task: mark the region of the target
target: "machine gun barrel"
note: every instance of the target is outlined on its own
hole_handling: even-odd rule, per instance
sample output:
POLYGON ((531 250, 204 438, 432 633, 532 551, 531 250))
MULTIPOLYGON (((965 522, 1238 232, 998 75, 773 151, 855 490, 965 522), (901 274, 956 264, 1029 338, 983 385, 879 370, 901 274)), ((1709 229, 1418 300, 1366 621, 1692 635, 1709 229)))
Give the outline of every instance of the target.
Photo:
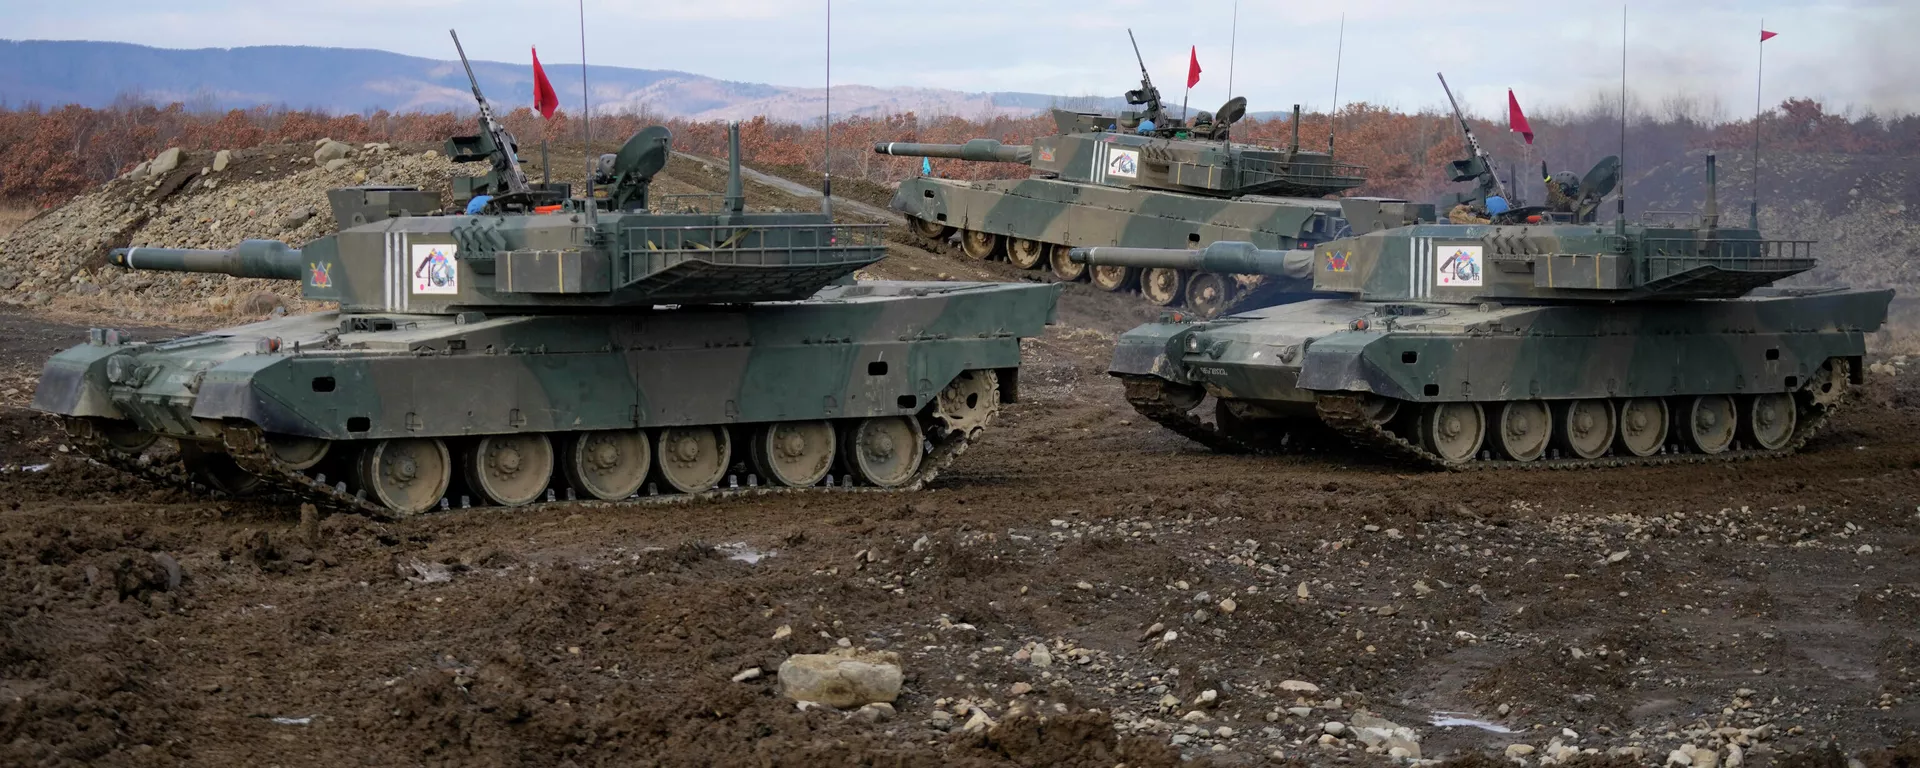
POLYGON ((874 151, 879 154, 907 157, 931 157, 986 162, 1031 163, 1032 147, 1028 145, 1006 145, 991 139, 974 139, 962 144, 886 143, 875 144, 874 151))
POLYGON ((526 194, 530 192, 529 183, 517 160, 517 147, 510 134, 496 121, 488 101, 483 95, 455 30, 449 30, 470 82, 471 88, 476 100, 483 128, 496 146, 504 162, 496 158, 496 167, 504 172, 509 193, 526 194))
POLYGON ((1308 250, 1265 250, 1247 242, 1219 241, 1200 250, 1121 247, 1091 247, 1070 249, 1069 261, 1096 266, 1120 266, 1140 268, 1165 268, 1234 274, 1254 274, 1297 279, 1310 279, 1313 275, 1313 252, 1308 250))
POLYGON ((244 240, 235 248, 223 250, 184 249, 155 247, 134 247, 113 249, 110 253, 110 263, 127 269, 225 274, 238 277, 289 280, 302 280, 301 251, 277 240, 244 240))
POLYGON ((1480 159, 1486 168, 1486 173, 1490 175, 1493 181, 1492 185, 1497 194, 1503 197, 1507 194, 1505 189, 1493 167, 1492 160, 1478 142, 1462 113, 1442 73, 1436 73, 1447 95, 1454 114, 1468 145, 1474 156, 1480 159))
POLYGON ((1145 105, 1148 119, 1160 119, 1162 108, 1158 91, 1151 82, 1150 76, 1138 48, 1137 41, 1129 27, 1128 33, 1142 76, 1140 89, 1127 94, 1128 103, 1145 105))

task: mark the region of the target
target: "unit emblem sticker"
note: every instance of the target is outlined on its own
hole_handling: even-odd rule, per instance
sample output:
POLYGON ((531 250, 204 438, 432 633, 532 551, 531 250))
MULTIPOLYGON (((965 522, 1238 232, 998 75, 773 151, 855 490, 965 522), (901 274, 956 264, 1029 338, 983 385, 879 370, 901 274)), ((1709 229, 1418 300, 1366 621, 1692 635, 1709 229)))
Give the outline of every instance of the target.
POLYGON ((1111 177, 1130 178, 1137 178, 1138 168, 1138 150, 1118 147, 1113 147, 1106 164, 1106 175, 1111 177))
POLYGON ((456 246, 452 244, 416 244, 411 246, 411 292, 415 294, 455 294, 459 293, 457 281, 458 275, 455 259, 456 246))
POLYGON ((330 271, 332 264, 328 262, 309 262, 311 286, 317 288, 331 288, 330 271))
POLYGON ((1055 150, 1050 147, 1044 147, 1039 150, 1039 158, 1040 162, 1055 162, 1055 150))
POLYGON ((1435 249, 1436 263, 1436 287, 1477 287, 1483 285, 1483 247, 1476 245, 1471 246, 1445 246, 1435 249))
POLYGON ((1347 273, 1350 269, 1350 251, 1329 251, 1326 260, 1326 271, 1336 273, 1347 273))

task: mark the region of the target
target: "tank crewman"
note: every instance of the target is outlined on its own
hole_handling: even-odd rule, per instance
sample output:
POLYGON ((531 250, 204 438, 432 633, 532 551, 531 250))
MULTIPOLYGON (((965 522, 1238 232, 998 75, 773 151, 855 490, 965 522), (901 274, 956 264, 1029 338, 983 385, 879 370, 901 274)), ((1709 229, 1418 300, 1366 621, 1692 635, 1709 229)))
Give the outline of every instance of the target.
POLYGON ((1486 224, 1491 223, 1491 219, 1483 215, 1473 205, 1466 201, 1462 201, 1453 207, 1448 214, 1448 221, 1453 224, 1486 224))
POLYGON ((1580 181, 1572 172, 1563 172, 1556 174, 1548 173, 1546 164, 1542 162, 1542 171, 1546 192, 1546 207, 1552 212, 1573 212, 1575 204, 1575 197, 1580 181))

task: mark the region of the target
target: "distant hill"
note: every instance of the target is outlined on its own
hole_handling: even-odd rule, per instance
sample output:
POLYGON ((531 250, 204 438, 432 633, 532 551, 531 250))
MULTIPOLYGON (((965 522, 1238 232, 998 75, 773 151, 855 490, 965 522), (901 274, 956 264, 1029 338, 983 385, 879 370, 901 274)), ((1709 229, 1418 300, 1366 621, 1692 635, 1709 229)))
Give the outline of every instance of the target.
MULTIPOLYGON (((0 102, 15 107, 25 104, 106 106, 125 94, 159 103, 178 102, 219 109, 273 105, 351 113, 380 109, 395 111, 471 109, 469 84, 457 60, 443 61, 373 50, 298 46, 268 46, 182 50, 93 41, 0 40, 0 102)), ((589 72, 595 109, 648 110, 661 116, 700 119, 736 119, 757 116, 796 122, 818 119, 824 106, 824 90, 728 81, 680 71, 591 66, 589 72)), ((975 118, 991 115, 1027 116, 1057 104, 1080 109, 1120 109, 1119 99, 1068 98, 1017 92, 969 93, 939 89, 835 85, 833 106, 836 117, 907 112, 975 118)), ((529 64, 473 61, 475 73, 488 99, 503 109, 530 105, 533 96, 529 64)), ((554 64, 546 66, 564 105, 579 105, 581 94, 579 65, 554 64)))

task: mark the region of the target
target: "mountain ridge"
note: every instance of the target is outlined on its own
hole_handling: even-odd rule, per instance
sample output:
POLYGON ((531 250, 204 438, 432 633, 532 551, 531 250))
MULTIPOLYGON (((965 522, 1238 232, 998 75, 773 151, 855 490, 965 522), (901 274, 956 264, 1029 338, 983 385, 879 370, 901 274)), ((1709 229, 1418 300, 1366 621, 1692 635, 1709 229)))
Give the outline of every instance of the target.
MULTIPOLYGON (((440 60, 369 49, 292 46, 172 49, 117 42, 0 39, 0 104, 104 107, 127 97, 213 109, 245 108, 263 105, 317 109, 337 113, 463 110, 472 108, 470 87, 458 60, 440 60)), ((741 119, 759 116, 790 122, 817 121, 825 109, 824 89, 730 81, 682 71, 591 65, 588 69, 595 111, 631 111, 698 120, 741 119)), ((1120 98, 1064 97, 1022 92, 967 92, 936 88, 880 87, 849 84, 832 88, 835 118, 913 111, 923 115, 1028 116, 1055 105, 1086 110, 1124 109, 1120 98)), ((474 60, 473 71, 489 101, 504 110, 532 104, 531 64, 474 60)), ((580 64, 545 64, 564 108, 581 103, 580 64)))

